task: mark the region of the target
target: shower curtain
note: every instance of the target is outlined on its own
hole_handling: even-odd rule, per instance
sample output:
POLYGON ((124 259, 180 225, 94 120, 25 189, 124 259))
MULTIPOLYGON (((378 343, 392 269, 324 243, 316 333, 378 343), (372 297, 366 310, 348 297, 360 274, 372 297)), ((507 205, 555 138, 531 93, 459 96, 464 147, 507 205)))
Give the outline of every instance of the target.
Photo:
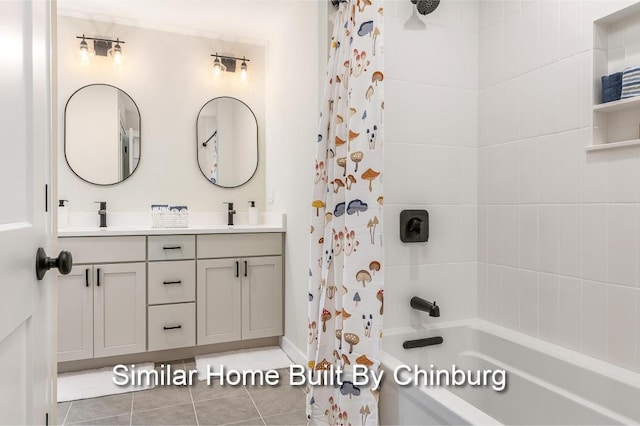
POLYGON ((309 276, 308 343, 308 367, 313 373, 314 382, 323 377, 322 383, 310 386, 307 398, 307 415, 310 424, 378 424, 377 400, 379 394, 372 381, 365 383, 354 374, 354 368, 367 368, 370 373, 380 374, 379 350, 382 331, 384 262, 383 257, 382 207, 383 147, 383 15, 382 0, 350 0, 340 3, 335 19, 318 135, 314 185, 311 214, 312 219, 309 276))

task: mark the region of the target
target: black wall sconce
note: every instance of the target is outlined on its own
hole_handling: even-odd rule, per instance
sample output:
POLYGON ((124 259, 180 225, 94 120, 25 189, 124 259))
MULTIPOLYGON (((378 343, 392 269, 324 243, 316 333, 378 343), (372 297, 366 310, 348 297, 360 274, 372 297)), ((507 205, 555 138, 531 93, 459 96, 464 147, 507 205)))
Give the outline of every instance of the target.
POLYGON ((243 80, 246 79, 247 73, 247 64, 250 60, 245 57, 241 58, 230 56, 220 55, 217 53, 211 55, 214 59, 213 67, 214 73, 217 76, 223 71, 235 73, 236 69, 236 61, 242 61, 240 67, 240 75, 243 80))
POLYGON ((121 44, 125 44, 125 41, 118 38, 115 40, 105 38, 93 37, 89 37, 84 35, 80 36, 76 36, 76 38, 81 40, 79 49, 82 63, 87 64, 92 56, 110 56, 112 59, 115 65, 121 65, 123 56, 121 44), (90 48, 86 40, 93 40, 93 48, 90 48))
POLYGON ((427 210, 403 210, 400 214, 400 238, 402 242, 410 243, 427 242, 429 237, 429 216, 427 210))

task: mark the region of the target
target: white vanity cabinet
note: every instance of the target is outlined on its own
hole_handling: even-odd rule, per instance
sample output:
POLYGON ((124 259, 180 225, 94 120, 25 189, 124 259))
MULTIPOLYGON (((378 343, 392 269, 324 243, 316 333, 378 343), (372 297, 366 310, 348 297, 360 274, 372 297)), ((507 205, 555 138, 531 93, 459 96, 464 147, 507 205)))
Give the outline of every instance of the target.
POLYGON ((142 352, 146 351, 146 274, 144 237, 106 237, 102 238, 75 238, 61 239, 60 244, 61 248, 70 251, 74 257, 74 266, 69 276, 58 275, 58 358, 61 362, 142 352))
MULTIPOLYGON (((195 348, 213 344, 279 336, 283 335, 283 232, 205 232, 170 235, 151 229, 140 234, 112 235, 98 236, 98 231, 88 236, 69 235, 59 238, 59 247, 72 253, 74 265, 70 274, 58 277, 58 361, 63 362, 159 351, 160 357, 171 356, 169 350, 181 353, 203 351, 216 348, 195 348)), ((103 360, 97 360, 91 365, 100 365, 103 360)))
POLYGON ((208 344, 282 335, 283 327, 282 234, 242 234, 240 235, 202 235, 197 237, 197 313, 198 345, 208 344))

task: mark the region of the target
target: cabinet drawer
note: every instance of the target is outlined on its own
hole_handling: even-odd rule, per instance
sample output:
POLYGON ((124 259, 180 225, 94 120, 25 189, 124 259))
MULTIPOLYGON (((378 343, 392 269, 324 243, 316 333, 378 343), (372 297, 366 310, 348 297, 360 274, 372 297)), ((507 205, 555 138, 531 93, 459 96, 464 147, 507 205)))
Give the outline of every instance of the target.
POLYGON ((195 301, 195 261, 190 260, 188 261, 162 262, 150 262, 148 268, 148 302, 150 305, 157 304, 161 304, 187 302, 195 301))
POLYGON ((263 233, 259 234, 237 234, 199 235, 197 239, 198 258, 214 258, 277 255, 282 254, 282 234, 278 233, 263 233))
POLYGON ((193 259, 195 258, 195 236, 191 235, 182 235, 166 236, 148 236, 148 258, 150 261, 161 260, 170 260, 193 259))
POLYGON ((149 351, 161 350, 184 347, 195 346, 196 341, 195 316, 195 303, 178 304, 157 306, 150 306, 148 309, 148 347, 149 351))
POLYGON ((74 264, 102 263, 121 262, 136 262, 145 261, 145 236, 136 237, 87 237, 59 238, 59 244, 60 250, 66 250, 70 251, 73 257, 74 264))

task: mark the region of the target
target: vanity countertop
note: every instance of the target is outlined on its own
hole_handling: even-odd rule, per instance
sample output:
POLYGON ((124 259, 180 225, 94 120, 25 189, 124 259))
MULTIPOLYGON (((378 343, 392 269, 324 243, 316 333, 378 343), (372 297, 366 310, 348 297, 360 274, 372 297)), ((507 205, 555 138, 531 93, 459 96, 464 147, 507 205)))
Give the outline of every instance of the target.
POLYGON ((195 220, 187 228, 153 228, 147 220, 135 220, 135 216, 129 216, 131 221, 126 220, 122 217, 116 217, 108 227, 102 228, 78 221, 78 226, 73 226, 58 229, 58 237, 82 237, 115 236, 165 235, 219 234, 240 233, 281 233, 286 231, 285 214, 261 213, 260 225, 248 225, 243 215, 239 214, 237 225, 229 226, 225 224, 220 224, 220 220, 209 221, 195 220))

